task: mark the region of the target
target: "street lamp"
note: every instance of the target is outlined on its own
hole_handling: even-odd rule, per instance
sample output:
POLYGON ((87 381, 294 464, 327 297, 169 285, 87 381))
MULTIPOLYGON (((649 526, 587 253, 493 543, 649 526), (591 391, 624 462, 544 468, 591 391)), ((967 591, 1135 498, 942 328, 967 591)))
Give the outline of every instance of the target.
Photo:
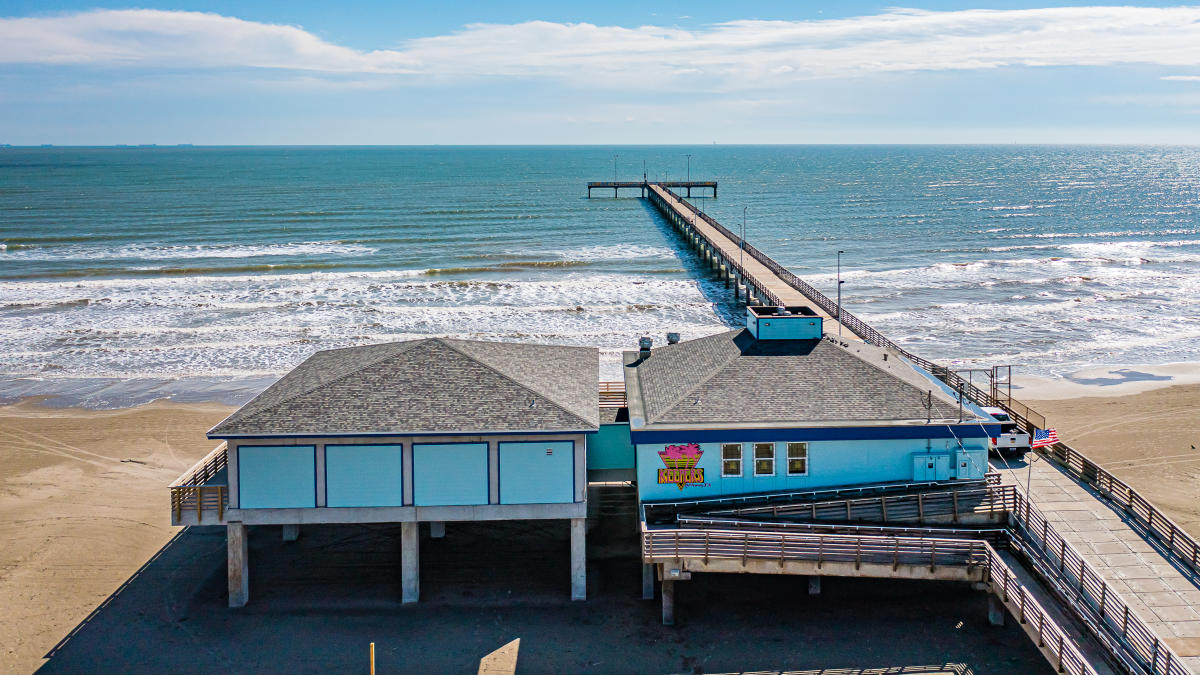
POLYGON ((620 156, 617 154, 613 154, 614 183, 617 181, 617 158, 620 156))
POLYGON ((843 282, 840 275, 840 258, 844 251, 839 249, 837 252, 837 314, 838 330, 839 340, 842 336, 842 310, 841 289, 843 282))
POLYGON ((690 182, 690 159, 692 155, 692 154, 688 153, 687 155, 686 153, 687 161, 687 181, 690 182))

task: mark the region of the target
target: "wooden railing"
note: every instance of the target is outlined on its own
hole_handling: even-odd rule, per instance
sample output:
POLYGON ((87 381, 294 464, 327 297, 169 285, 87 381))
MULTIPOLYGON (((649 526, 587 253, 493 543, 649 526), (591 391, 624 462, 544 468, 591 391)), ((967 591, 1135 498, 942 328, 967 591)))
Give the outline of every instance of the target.
POLYGON ((686 558, 708 561, 712 559, 755 560, 775 561, 782 565, 789 561, 815 561, 819 570, 825 562, 854 563, 857 569, 864 564, 890 565, 895 571, 901 564, 927 566, 933 571, 939 566, 983 568, 992 585, 992 592, 1014 607, 1018 620, 1036 626, 1039 646, 1047 650, 1060 671, 1077 675, 1095 675, 1095 671, 1058 624, 1011 571, 988 542, 976 540, 840 535, 803 534, 784 532, 751 532, 732 530, 643 530, 643 560, 667 563, 686 558))
POLYGON ((1015 609, 1014 615, 1022 625, 1028 624, 1035 627, 1038 646, 1048 650, 1057 662, 1057 671, 1080 675, 1092 675, 1097 673, 1066 635, 1063 629, 1036 600, 1027 588, 1007 566, 994 548, 989 545, 986 550, 987 558, 987 574, 993 593, 1015 609))
MULTIPOLYGON (((801 293, 831 317, 838 318, 845 327, 863 339, 877 346, 892 349, 979 405, 1000 407, 1006 410, 1012 419, 1031 433, 1033 428, 1045 428, 1045 417, 1020 401, 984 390, 953 371, 916 355, 890 340, 853 314, 839 307, 838 303, 827 296, 742 239, 727 228, 670 190, 662 188, 668 194, 731 241, 739 244, 744 252, 768 268, 782 281, 801 293)), ((767 299, 779 305, 778 298, 766 292, 767 299)), ((746 277, 741 268, 732 261, 726 261, 746 277)))
POLYGON ((171 494, 171 506, 174 522, 180 522, 185 510, 195 509, 197 522, 202 521, 204 511, 216 511, 217 522, 222 521, 228 502, 228 487, 224 485, 207 485, 220 471, 227 468, 227 444, 223 442, 208 455, 174 481, 169 487, 171 494))
POLYGON ((1040 575, 1060 597, 1061 601, 1082 619, 1113 655, 1128 665, 1136 664, 1141 671, 1160 675, 1188 675, 1178 656, 1138 617, 1111 587, 1050 524, 1044 515, 1018 490, 1018 504, 1010 513, 1010 519, 1017 531, 1015 541, 1023 544, 1024 553, 1037 567, 1040 575))
POLYGON ((1016 507, 1018 500, 1015 486, 1009 485, 989 486, 985 487, 918 492, 914 494, 881 495, 819 502, 763 505, 710 510, 705 514, 738 517, 799 517, 814 521, 837 521, 850 522, 865 521, 881 523, 898 522, 925 522, 930 518, 949 517, 956 523, 964 515, 978 515, 1003 516, 1016 507))
POLYGON ((599 408, 619 408, 627 406, 627 397, 624 382, 617 382, 603 381, 599 383, 599 408))
POLYGON ((888 537, 780 532, 776 531, 767 532, 709 529, 667 529, 643 531, 643 559, 648 562, 691 558, 707 560, 714 559, 766 560, 782 563, 790 561, 815 561, 819 570, 824 563, 842 562, 855 563, 858 568, 864 563, 890 565, 895 569, 902 564, 926 566, 933 570, 940 566, 978 566, 986 563, 986 542, 978 540, 913 537, 888 537))
POLYGON ((793 531, 810 533, 843 534, 901 537, 968 539, 983 540, 996 545, 1004 545, 1008 539, 1008 527, 980 527, 968 528, 834 523, 799 521, 772 521, 725 518, 713 518, 702 516, 679 516, 678 525, 685 529, 720 529, 793 531))
POLYGON ((1138 521, 1174 555, 1176 559, 1187 566, 1193 576, 1200 575, 1200 545, 1193 537, 1126 483, 1070 446, 1060 442, 1050 447, 1037 450, 1053 459, 1075 476, 1092 487, 1106 499, 1119 506, 1127 513, 1138 521))

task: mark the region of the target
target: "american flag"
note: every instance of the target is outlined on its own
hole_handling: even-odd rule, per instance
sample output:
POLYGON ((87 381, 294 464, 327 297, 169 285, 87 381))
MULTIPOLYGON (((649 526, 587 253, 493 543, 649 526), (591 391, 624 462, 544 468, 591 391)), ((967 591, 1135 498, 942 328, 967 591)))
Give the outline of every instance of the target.
POLYGON ((1044 430, 1035 428, 1031 447, 1036 448, 1053 445, 1059 441, 1058 435, 1055 429, 1052 428, 1044 430))

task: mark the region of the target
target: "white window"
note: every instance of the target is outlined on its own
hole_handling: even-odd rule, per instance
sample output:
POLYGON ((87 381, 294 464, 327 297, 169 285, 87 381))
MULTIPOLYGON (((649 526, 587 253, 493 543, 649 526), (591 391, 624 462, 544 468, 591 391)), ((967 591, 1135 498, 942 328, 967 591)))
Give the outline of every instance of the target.
POLYGON ((789 476, 800 476, 807 475, 808 471, 808 444, 805 442, 789 442, 787 445, 787 472, 789 476))
POLYGON ((722 444, 722 477, 737 477, 742 475, 742 443, 722 444))
POLYGON ((755 476, 770 476, 775 474, 775 443, 754 443, 754 472, 755 476))

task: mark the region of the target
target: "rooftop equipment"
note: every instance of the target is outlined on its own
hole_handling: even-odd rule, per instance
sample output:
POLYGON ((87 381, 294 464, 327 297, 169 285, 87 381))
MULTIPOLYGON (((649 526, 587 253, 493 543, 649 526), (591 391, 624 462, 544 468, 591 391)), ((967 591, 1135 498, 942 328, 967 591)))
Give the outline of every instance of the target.
POLYGON ((786 339, 797 340, 820 339, 823 334, 822 318, 808 306, 777 307, 773 306, 748 306, 746 324, 752 335, 759 340, 779 340, 786 339))

